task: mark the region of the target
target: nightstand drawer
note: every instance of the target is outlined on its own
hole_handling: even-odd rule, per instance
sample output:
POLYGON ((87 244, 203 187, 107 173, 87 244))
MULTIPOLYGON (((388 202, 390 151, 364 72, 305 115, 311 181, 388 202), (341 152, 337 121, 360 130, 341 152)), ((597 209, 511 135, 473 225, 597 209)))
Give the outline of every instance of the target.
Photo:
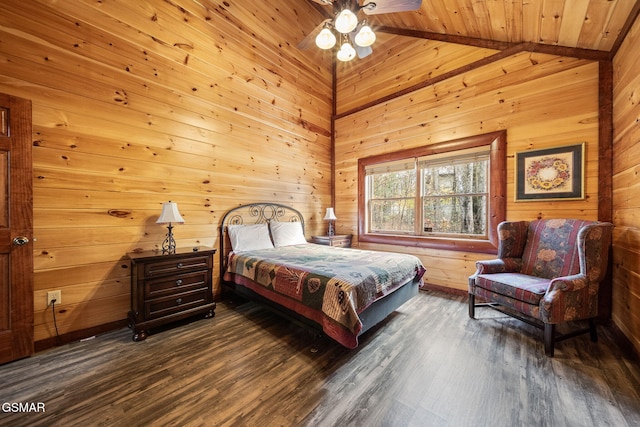
POLYGON ((180 274, 175 276, 159 278, 154 280, 145 280, 145 299, 156 298, 197 289, 207 287, 207 277, 210 273, 209 269, 192 273, 180 274))
POLYGON ((342 239, 332 239, 330 242, 330 246, 345 247, 349 247, 351 244, 351 238, 346 238, 342 239))
POLYGON ((168 275, 177 273, 184 271, 203 269, 209 269, 212 267, 210 264, 211 257, 207 256, 199 256, 196 255, 186 258, 172 260, 172 259, 146 263, 144 267, 144 277, 155 277, 161 275, 168 275))
POLYGON ((347 248, 351 247, 352 241, 352 234, 342 235, 320 236, 312 236, 312 242, 318 244, 329 246, 347 248))
POLYGON ((169 315, 175 313, 179 313, 193 307, 197 307, 207 302, 207 288, 189 292, 181 293, 166 297, 145 301, 145 315, 147 319, 152 319, 169 315))

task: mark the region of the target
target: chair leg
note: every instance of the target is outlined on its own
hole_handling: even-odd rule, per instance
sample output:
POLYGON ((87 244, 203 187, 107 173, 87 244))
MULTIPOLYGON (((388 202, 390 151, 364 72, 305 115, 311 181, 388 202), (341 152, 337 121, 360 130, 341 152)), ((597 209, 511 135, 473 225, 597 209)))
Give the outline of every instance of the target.
POLYGON ((590 318, 592 319, 589 319, 589 328, 590 338, 592 342, 597 342, 598 340, 596 325, 596 322, 594 318, 590 318))
POLYGON ((550 357, 554 357, 554 352, 555 330, 555 324, 550 324, 544 323, 544 338, 545 354, 550 357))
POLYGON ((469 293, 469 300, 468 305, 469 303, 468 311, 469 317, 473 319, 475 319, 475 295, 471 293, 469 293))

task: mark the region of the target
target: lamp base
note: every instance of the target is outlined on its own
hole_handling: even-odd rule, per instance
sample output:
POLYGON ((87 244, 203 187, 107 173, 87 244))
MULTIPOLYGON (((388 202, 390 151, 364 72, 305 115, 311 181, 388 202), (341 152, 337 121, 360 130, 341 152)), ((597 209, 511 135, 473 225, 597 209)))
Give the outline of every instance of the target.
POLYGON ((333 221, 329 221, 329 226, 327 235, 330 236, 336 235, 335 234, 334 228, 333 224, 333 221))
POLYGON ((176 243, 172 233, 173 226, 172 226, 170 222, 167 228, 168 230, 167 235, 165 239, 162 244, 162 251, 163 253, 174 254, 176 251, 176 243))

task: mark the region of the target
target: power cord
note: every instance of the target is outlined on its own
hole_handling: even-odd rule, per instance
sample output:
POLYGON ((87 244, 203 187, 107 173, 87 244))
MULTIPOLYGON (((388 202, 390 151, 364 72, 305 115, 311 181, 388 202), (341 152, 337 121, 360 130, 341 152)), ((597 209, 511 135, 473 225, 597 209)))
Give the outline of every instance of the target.
POLYGON ((53 317, 54 324, 56 332, 56 336, 59 340, 59 335, 56 318, 55 305, 56 299, 53 299, 49 302, 51 302, 53 317))

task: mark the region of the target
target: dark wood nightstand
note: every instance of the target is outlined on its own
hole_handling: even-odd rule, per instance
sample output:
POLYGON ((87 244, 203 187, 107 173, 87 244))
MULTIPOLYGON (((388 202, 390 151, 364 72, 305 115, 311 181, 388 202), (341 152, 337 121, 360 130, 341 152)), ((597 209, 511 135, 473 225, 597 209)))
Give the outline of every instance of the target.
POLYGON ((342 247, 347 248, 351 247, 352 233, 347 235, 337 235, 327 236, 329 235, 321 236, 312 236, 312 242, 318 244, 337 247, 342 247))
POLYGON ((129 252, 127 255, 131 261, 131 310, 128 315, 129 326, 133 331, 133 341, 143 341, 148 336, 148 329, 193 316, 203 314, 205 318, 213 317, 216 304, 213 300, 212 285, 212 272, 214 265, 213 257, 217 249, 198 247, 200 248, 177 249, 175 254, 168 254, 157 251, 129 252))

